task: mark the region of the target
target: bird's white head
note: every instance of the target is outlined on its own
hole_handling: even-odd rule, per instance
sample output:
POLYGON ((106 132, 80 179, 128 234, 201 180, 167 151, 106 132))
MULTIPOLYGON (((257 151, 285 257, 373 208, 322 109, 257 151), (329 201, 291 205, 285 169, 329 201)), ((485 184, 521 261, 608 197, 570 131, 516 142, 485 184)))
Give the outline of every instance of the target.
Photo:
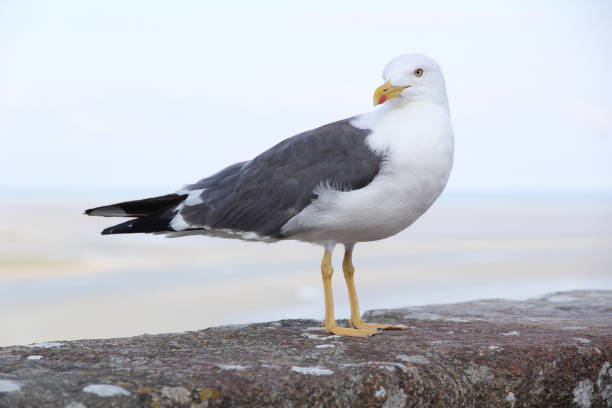
POLYGON ((384 67, 383 74, 384 84, 377 88, 374 94, 374 106, 379 105, 391 100, 393 104, 404 104, 413 101, 421 101, 447 104, 446 86, 442 72, 437 62, 426 56, 419 54, 404 54, 393 59, 384 67))

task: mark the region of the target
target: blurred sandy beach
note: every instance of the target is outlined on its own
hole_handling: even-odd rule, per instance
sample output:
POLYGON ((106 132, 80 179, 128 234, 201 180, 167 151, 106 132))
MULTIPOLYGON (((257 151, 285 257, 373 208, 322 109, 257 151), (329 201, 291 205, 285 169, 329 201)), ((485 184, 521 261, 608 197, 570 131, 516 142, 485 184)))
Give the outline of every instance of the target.
MULTIPOLYGON (((85 208, 113 201, 116 197, 94 197, 65 199, 34 199, 26 197, 2 197, 0 204, 0 346, 55 340, 113 337, 200 329, 214 325, 293 318, 323 318, 323 297, 319 268, 322 250, 304 243, 284 242, 270 245, 200 237, 173 239, 148 235, 100 236, 99 231, 117 219, 87 217, 81 214, 85 208)), ((407 231, 384 241, 359 244, 355 252, 356 280, 362 310, 500 297, 522 299, 560 290, 581 289, 612 289, 612 201, 608 198, 545 197, 506 198, 451 195, 443 198, 407 231)), ((337 319, 349 315, 348 301, 340 265, 341 247, 337 247, 334 258, 334 290, 337 319)))

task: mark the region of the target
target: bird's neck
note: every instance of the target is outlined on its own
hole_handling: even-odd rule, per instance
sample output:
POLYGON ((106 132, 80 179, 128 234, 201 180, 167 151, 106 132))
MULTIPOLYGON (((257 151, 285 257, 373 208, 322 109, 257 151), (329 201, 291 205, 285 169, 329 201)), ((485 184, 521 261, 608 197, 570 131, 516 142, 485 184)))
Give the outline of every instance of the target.
POLYGON ((354 126, 370 130, 372 132, 366 139, 368 146, 374 151, 384 156, 397 167, 408 165, 413 162, 420 162, 418 157, 438 157, 442 161, 449 159, 452 163, 452 153, 454 149, 453 132, 447 106, 436 103, 426 102, 413 102, 403 105, 395 105, 383 106, 377 110, 356 117, 352 122, 354 126))
POLYGON ((374 129, 386 123, 395 123, 399 125, 403 122, 409 122, 421 115, 432 116, 450 116, 447 100, 440 101, 422 100, 417 99, 406 101, 397 98, 389 101, 372 111, 356 116, 351 123, 355 126, 364 129, 374 129))

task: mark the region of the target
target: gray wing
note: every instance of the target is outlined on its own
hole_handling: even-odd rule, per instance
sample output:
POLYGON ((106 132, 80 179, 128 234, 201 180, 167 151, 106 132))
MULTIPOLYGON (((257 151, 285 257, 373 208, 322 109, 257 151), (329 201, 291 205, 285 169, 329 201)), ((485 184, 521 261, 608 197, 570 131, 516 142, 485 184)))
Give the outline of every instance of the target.
POLYGON ((183 205, 179 212, 187 224, 194 228, 221 229, 258 233, 263 236, 283 238, 281 231, 283 225, 318 197, 312 192, 318 185, 327 184, 344 191, 356 190, 367 186, 378 173, 383 157, 375 153, 366 145, 365 138, 372 131, 353 127, 348 118, 299 134, 283 141, 250 161, 237 163, 213 175, 185 188, 192 191, 204 189, 200 195, 201 203, 194 205, 183 205))

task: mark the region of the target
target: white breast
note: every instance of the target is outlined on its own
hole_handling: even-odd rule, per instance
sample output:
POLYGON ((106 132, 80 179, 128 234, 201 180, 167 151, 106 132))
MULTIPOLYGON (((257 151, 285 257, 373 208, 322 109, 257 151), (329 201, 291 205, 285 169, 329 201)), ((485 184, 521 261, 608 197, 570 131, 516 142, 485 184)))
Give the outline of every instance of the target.
POLYGON ((283 233, 294 234, 292 238, 316 243, 333 242, 346 243, 379 240, 395 234, 408 227, 430 207, 443 190, 448 180, 453 162, 454 139, 448 109, 437 104, 414 103, 400 109, 390 106, 357 117, 352 124, 357 127, 373 129, 373 133, 368 136, 367 142, 373 150, 386 157, 377 176, 370 184, 362 189, 346 192, 323 188, 316 192, 319 198, 290 220, 283 228, 283 233))

